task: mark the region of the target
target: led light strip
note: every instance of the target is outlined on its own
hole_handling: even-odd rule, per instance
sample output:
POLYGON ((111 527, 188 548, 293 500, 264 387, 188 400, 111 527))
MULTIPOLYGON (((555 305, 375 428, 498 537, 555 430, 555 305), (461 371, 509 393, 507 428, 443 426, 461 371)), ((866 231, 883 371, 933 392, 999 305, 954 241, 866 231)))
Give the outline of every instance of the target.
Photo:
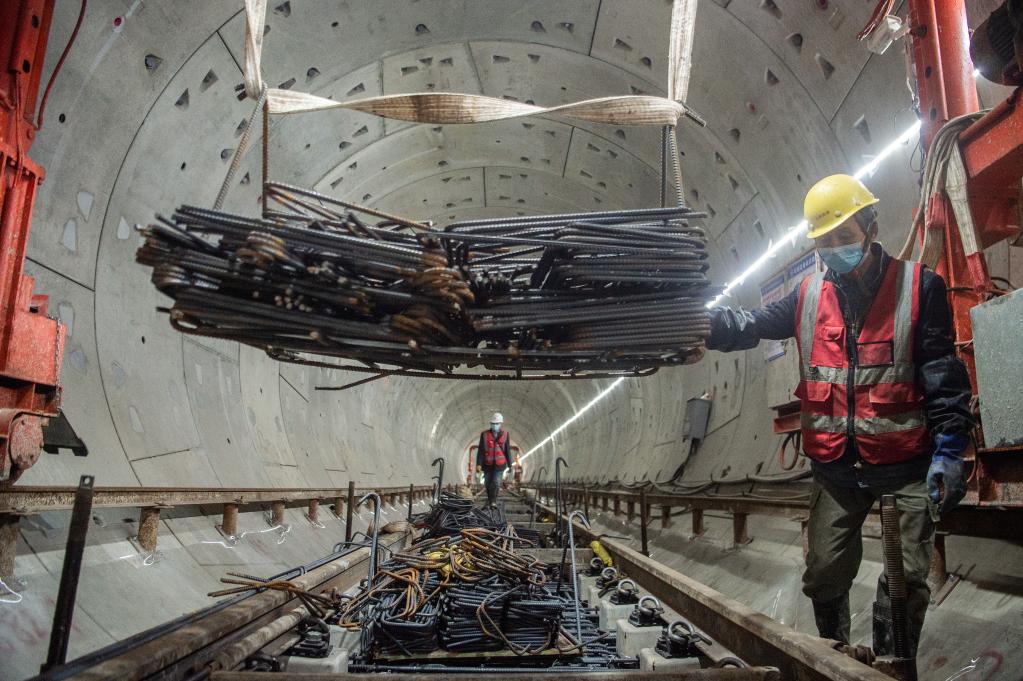
POLYGON ((590 409, 609 394, 626 379, 623 377, 619 377, 609 386, 603 390, 594 398, 540 442, 527 452, 520 458, 520 462, 525 461, 528 457, 553 440, 558 435, 590 409))

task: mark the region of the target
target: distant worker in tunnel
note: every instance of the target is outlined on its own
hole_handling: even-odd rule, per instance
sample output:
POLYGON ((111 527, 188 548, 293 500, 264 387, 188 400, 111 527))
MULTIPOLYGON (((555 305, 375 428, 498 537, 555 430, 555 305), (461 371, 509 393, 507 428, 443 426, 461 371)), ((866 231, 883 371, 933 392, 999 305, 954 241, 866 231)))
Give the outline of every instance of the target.
MULTIPOLYGON (((955 354, 946 285, 940 276, 919 264, 892 258, 877 241, 876 198, 859 180, 845 174, 822 178, 805 196, 804 215, 811 238, 828 271, 809 276, 783 300, 753 311, 713 309, 707 348, 726 352, 755 347, 761 339, 796 338, 801 376, 795 393, 801 403, 802 450, 812 461, 808 554, 802 589, 811 599, 820 636, 849 643, 850 627, 849 591, 858 571, 863 552, 861 527, 872 506, 886 493, 897 496, 907 586, 911 652, 915 655, 929 600, 927 578, 936 518, 957 505, 966 493, 963 456, 973 422, 969 406, 971 388, 965 367, 955 354)), ((893 654, 887 581, 882 574, 877 587, 873 625, 875 654, 893 654)))
POLYGON ((484 473, 488 507, 495 507, 503 472, 511 459, 510 450, 510 436, 503 428, 503 415, 499 413, 494 413, 491 418, 490 428, 481 433, 477 451, 476 471, 484 473))

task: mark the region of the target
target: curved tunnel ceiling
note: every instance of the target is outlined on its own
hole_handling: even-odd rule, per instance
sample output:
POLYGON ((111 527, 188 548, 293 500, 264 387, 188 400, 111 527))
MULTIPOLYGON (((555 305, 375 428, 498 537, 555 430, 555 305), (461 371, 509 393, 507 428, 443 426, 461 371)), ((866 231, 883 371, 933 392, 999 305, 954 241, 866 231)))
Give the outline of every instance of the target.
MULTIPOLYGON (((48 171, 36 205, 28 268, 70 331, 63 374, 65 411, 93 453, 86 459, 47 457, 24 477, 25 484, 70 483, 81 471, 98 473, 98 484, 280 486, 423 481, 433 457, 443 454, 454 467, 494 410, 502 411, 517 442, 527 451, 609 385, 609 381, 518 384, 388 378, 345 392, 316 391, 363 377, 349 372, 279 365, 257 350, 212 339, 182 337, 155 308, 165 303, 133 256, 139 241, 131 227, 184 203, 211 205, 252 106, 241 89, 243 19, 240 0, 195 0, 165 3, 94 0, 48 105, 48 119, 31 153, 48 171)), ((708 214, 714 281, 729 281, 795 221, 804 190, 820 176, 859 166, 914 120, 900 48, 873 57, 853 37, 869 16, 872 4, 856 0, 823 2, 704 0, 699 7, 689 104, 708 120, 705 128, 683 120, 680 131, 686 200, 708 214)), ((271 1, 263 57, 265 82, 338 99, 430 90, 476 93, 552 105, 608 95, 665 92, 670 0, 533 0, 514 2, 447 0, 349 2, 271 1)), ((415 218, 443 222, 474 217, 650 206, 658 202, 659 131, 535 118, 467 126, 410 125, 344 110, 274 118, 270 134, 270 177, 415 218)), ((682 454, 684 400, 708 391, 715 399, 707 454, 690 467, 697 478, 774 466, 771 447, 756 444, 769 427, 762 350, 726 356, 712 353, 699 365, 626 381, 529 461, 538 468, 560 454, 570 459, 572 477, 650 479, 673 472, 682 454)), ((907 147, 870 180, 883 202, 882 229, 890 245, 902 241, 916 190, 907 147)), ((225 208, 257 213, 261 160, 254 150, 245 156, 225 208)), ((76 3, 57 3, 44 79, 74 26, 76 3)), ((758 303, 757 281, 741 287, 733 302, 758 303)), ((780 265, 807 246, 799 242, 778 255, 780 265)))

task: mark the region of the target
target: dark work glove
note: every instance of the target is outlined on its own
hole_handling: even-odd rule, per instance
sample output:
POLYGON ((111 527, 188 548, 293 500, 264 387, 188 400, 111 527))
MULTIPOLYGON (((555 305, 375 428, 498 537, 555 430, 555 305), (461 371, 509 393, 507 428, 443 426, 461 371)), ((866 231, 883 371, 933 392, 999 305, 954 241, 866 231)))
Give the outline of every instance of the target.
POLYGON ((932 502, 938 505, 939 515, 954 509, 966 494, 965 463, 961 455, 968 445, 968 438, 960 434, 939 434, 935 439, 936 446, 927 475, 928 494, 932 502))

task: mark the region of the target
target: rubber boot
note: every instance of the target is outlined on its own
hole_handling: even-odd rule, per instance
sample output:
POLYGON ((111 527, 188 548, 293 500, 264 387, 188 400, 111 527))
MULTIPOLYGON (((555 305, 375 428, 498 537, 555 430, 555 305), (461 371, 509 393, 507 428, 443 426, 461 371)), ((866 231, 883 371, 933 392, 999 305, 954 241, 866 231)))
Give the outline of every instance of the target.
POLYGON ((851 621, 849 601, 849 595, 847 593, 837 598, 826 602, 812 601, 815 620, 819 634, 823 638, 835 640, 848 645, 849 643, 851 621))

